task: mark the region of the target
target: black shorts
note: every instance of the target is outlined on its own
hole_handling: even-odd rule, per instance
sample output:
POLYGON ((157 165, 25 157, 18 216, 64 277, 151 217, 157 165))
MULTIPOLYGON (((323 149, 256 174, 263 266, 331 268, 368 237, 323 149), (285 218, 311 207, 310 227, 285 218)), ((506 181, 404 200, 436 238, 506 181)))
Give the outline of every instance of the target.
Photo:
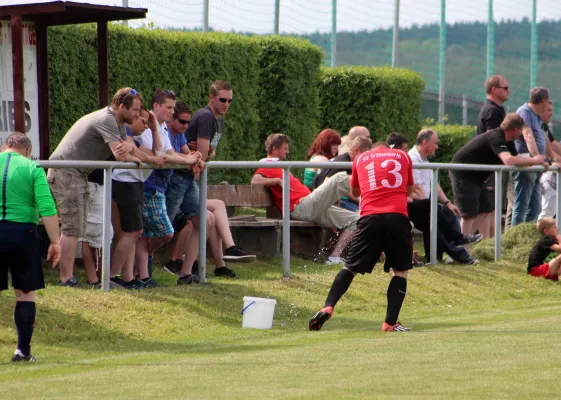
POLYGON ((178 233, 186 226, 189 221, 189 219, 180 211, 179 211, 172 222, 172 226, 173 226, 175 232, 178 233))
POLYGON ((143 182, 123 182, 112 180, 112 200, 116 203, 119 213, 121 228, 123 232, 131 232, 142 231, 143 229, 142 211, 144 198, 144 186, 143 182))
POLYGON ((350 246, 345 264, 348 269, 356 273, 371 273, 382 252, 384 252, 386 257, 384 269, 387 273, 391 269, 406 271, 412 269, 412 256, 413 256, 411 227, 409 219, 406 215, 395 213, 371 215, 361 217, 357 223, 357 227, 350 246))
POLYGON ((489 213, 494 210, 494 176, 490 183, 488 178, 482 182, 471 180, 459 175, 454 171, 450 171, 450 175, 455 202, 460 210, 463 217, 475 217, 480 214, 489 213))
POLYGON ((0 291, 8 289, 8 271, 10 274, 13 287, 26 293, 44 288, 45 286, 40 254, 39 248, 40 246, 37 228, 34 224, 3 221, 0 222, 0 291))

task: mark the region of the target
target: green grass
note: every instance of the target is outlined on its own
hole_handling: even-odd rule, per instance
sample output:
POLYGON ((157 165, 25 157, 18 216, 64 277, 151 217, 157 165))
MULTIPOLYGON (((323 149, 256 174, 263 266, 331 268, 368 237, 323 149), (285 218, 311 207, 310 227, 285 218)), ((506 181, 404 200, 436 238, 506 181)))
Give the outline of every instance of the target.
MULTIPOLYGON (((415 269, 410 275, 408 293, 400 320, 415 331, 405 334, 391 334, 379 332, 385 313, 385 294, 389 278, 379 267, 370 275, 357 277, 337 308, 334 316, 320 332, 307 332, 307 323, 311 315, 322 305, 337 269, 296 259, 291 264, 293 274, 290 280, 282 280, 280 260, 233 266, 241 279, 235 280, 211 279, 209 284, 134 292, 116 291, 106 294, 99 291, 64 289, 52 285, 57 279, 53 271, 48 273, 49 286, 38 295, 38 318, 33 343, 33 352, 40 361, 33 365, 12 365, 8 363, 15 345, 15 331, 13 325, 14 294, 6 291, 0 298, 0 386, 5 399, 33 398, 82 399, 116 398, 271 399, 366 399, 390 396, 440 398, 522 398, 559 396, 561 311, 560 284, 526 276, 524 265, 505 262, 484 264, 474 267, 454 265, 415 269), (273 329, 266 331, 242 329, 240 312, 245 295, 276 298, 278 302, 273 329)), ((173 276, 157 273, 158 280, 173 285, 173 276)))

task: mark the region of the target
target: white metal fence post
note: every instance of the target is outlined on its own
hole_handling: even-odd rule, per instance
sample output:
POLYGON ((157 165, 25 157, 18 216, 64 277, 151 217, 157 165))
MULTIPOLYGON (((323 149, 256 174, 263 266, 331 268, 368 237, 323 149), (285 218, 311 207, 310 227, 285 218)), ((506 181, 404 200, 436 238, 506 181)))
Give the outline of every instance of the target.
POLYGON ((112 168, 110 167, 104 169, 104 174, 103 197, 104 199, 102 215, 103 220, 102 253, 102 289, 106 292, 110 292, 110 269, 112 232, 111 217, 111 208, 112 178, 112 168))
POLYGON ((283 229, 282 227, 283 249, 283 277, 287 279, 290 275, 290 168, 283 168, 283 187, 282 194, 283 198, 282 207, 283 229))
POLYGON ((502 195, 503 197, 502 188, 502 171, 494 171, 495 177, 495 261, 499 260, 501 257, 502 229, 502 195))
POLYGON ((437 264, 437 238, 438 224, 437 220, 438 208, 438 168, 432 170, 431 188, 430 201, 430 258, 429 262, 432 264, 437 264))
POLYGON ((199 235, 200 233, 199 242, 199 283, 203 285, 206 281, 206 262, 207 256, 206 252, 207 234, 206 215, 208 186, 208 167, 206 167, 201 171, 200 186, 200 224, 199 235))

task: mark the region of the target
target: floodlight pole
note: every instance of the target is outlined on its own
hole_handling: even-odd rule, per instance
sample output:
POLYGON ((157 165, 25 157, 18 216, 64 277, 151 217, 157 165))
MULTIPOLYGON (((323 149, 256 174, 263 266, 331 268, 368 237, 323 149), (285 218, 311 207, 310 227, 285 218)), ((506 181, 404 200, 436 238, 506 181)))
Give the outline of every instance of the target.
POLYGON ((440 34, 440 48, 439 71, 439 110, 438 114, 439 122, 443 123, 445 115, 445 70, 446 48, 446 0, 441 0, 441 11, 440 34))
POLYGON ((400 4, 400 0, 395 0, 394 5, 394 22, 393 33, 392 52, 392 56, 391 67, 397 67, 398 55, 398 40, 399 26, 400 4))
POLYGON ((493 12, 493 0, 488 0, 488 19, 487 42, 487 78, 494 74, 495 56, 495 28, 493 12))
POLYGON ((275 0, 274 7, 274 34, 279 34, 280 30, 280 0, 275 0))
POLYGON ((335 67, 336 65, 336 43, 337 21, 337 0, 332 0, 332 22, 331 45, 331 67, 335 67))
POLYGON ((538 50, 538 44, 537 17, 537 0, 532 0, 532 13, 531 36, 531 56, 530 75, 531 73, 530 82, 530 88, 536 87, 537 83, 537 72, 538 50))

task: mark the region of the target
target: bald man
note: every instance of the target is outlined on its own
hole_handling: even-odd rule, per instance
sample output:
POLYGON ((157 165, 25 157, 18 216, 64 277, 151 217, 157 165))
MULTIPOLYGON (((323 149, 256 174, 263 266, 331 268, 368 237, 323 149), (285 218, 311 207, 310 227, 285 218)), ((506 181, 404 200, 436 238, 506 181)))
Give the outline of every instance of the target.
POLYGON ((338 149, 338 154, 344 154, 350 152, 350 145, 353 140, 357 137, 363 137, 370 138, 370 132, 366 127, 362 126, 353 126, 349 131, 348 135, 342 137, 342 142, 338 149))

